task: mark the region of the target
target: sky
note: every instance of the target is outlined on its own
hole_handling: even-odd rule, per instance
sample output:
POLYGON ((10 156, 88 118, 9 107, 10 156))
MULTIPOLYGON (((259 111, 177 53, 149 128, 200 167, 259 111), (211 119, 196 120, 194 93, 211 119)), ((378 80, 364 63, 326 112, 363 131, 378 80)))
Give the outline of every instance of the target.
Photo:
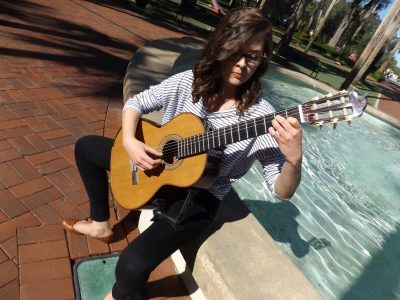
MULTIPOLYGON (((379 13, 380 18, 383 19, 387 12, 390 8, 392 5, 394 1, 395 0, 391 0, 391 2, 389 6, 384 10, 379 13)), ((399 50, 396 55, 395 56, 395 57, 397 61, 397 65, 400 69, 400 55, 399 50)), ((397 32, 397 37, 400 37, 400 27, 399 30, 397 32)))

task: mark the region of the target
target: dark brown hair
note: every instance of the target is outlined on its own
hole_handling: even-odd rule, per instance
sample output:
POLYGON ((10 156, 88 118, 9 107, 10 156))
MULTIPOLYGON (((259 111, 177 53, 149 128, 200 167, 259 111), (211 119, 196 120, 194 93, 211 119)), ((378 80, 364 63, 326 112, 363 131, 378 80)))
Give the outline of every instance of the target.
POLYGON ((248 108, 252 103, 261 90, 260 77, 266 72, 272 52, 272 26, 268 19, 256 8, 244 7, 231 10, 221 21, 215 30, 211 35, 205 47, 203 52, 194 69, 194 76, 192 96, 194 102, 198 102, 201 98, 207 111, 212 109, 212 104, 213 96, 219 92, 222 78, 220 68, 221 64, 237 52, 240 48, 243 45, 258 33, 263 32, 265 37, 264 42, 264 50, 266 55, 251 78, 237 89, 238 110, 242 112, 248 108))

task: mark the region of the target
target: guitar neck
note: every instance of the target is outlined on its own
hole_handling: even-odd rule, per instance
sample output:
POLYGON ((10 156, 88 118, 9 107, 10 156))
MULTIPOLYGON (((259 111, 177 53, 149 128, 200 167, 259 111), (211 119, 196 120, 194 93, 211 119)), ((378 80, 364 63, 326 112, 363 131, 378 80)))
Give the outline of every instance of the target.
POLYGON ((276 115, 280 115, 284 117, 292 117, 296 118, 300 122, 304 121, 301 119, 302 113, 302 105, 292 107, 284 110, 238 123, 220 128, 197 135, 185 138, 179 141, 177 146, 178 148, 178 158, 186 158, 204 153, 211 149, 223 147, 223 146, 245 140, 259 136, 268 133, 268 129, 273 124, 271 124, 276 115))

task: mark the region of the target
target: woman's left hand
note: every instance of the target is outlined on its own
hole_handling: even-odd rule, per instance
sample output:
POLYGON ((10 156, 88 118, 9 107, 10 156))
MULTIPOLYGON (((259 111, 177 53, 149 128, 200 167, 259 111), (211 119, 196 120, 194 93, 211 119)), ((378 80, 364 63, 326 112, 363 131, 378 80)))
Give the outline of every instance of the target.
POLYGON ((272 127, 269 128, 269 132, 271 135, 277 142, 280 150, 284 156, 286 161, 294 166, 298 166, 301 162, 302 158, 302 129, 299 123, 296 118, 291 117, 285 118, 279 115, 277 115, 272 122, 272 127))

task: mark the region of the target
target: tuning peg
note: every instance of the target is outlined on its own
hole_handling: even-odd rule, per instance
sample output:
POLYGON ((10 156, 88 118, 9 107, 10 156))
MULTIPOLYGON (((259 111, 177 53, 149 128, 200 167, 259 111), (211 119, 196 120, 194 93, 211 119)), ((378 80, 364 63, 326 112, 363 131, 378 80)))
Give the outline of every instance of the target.
POLYGON ((333 128, 335 130, 337 126, 337 122, 332 122, 333 128))
POLYGON ((318 121, 320 122, 316 122, 316 126, 318 126, 321 131, 324 123, 324 121, 318 121))
POLYGON ((350 118, 346 118, 345 121, 350 127, 351 124, 351 119, 350 118))

